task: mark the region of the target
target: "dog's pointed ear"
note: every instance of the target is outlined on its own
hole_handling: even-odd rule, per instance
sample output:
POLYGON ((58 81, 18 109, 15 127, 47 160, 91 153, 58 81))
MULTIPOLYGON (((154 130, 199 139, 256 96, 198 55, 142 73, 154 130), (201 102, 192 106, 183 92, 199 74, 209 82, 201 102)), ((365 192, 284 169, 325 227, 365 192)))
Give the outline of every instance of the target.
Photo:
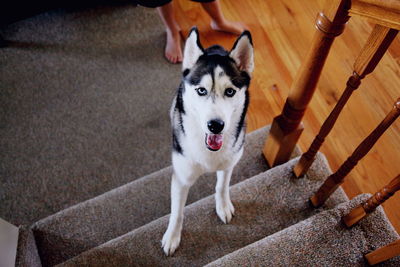
POLYGON ((187 69, 191 69, 195 64, 200 56, 204 54, 204 50, 200 42, 199 35, 199 33, 197 27, 193 27, 190 32, 186 41, 184 51, 182 66, 184 72, 187 69))
POLYGON ((238 38, 229 54, 231 58, 233 58, 235 61, 240 70, 245 71, 250 75, 253 71, 254 67, 254 61, 253 48, 252 39, 251 35, 249 31, 244 31, 238 38))

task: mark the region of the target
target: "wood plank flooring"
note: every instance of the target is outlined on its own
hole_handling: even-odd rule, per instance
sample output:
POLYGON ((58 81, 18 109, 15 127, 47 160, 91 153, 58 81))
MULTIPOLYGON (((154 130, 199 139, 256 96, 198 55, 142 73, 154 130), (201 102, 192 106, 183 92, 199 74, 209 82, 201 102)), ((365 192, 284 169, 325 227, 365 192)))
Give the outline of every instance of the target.
MULTIPOLYGON (((320 0, 301 1, 289 0, 238 0, 232 1, 220 0, 223 12, 227 19, 244 22, 252 33, 255 50, 255 69, 250 90, 251 96, 248 119, 248 132, 272 122, 273 117, 280 113, 295 74, 306 55, 315 29, 314 24, 317 12, 321 11, 324 2, 320 0)), ((337 170, 358 145, 377 125, 391 109, 395 100, 400 96, 400 41, 398 36, 375 71, 364 79, 359 89, 355 92, 339 118, 337 123, 322 148, 322 152, 326 155, 333 171, 337 170)), ((353 62, 373 27, 368 21, 355 17, 350 19, 345 31, 334 43, 323 72, 316 92, 303 121, 306 128, 299 142, 302 151, 306 150, 345 88, 345 83, 352 71, 353 62)), ((360 193, 373 193, 386 184, 400 172, 400 118, 384 135, 370 152, 347 177, 343 187, 350 198, 360 193)), ((174 0, 177 19, 185 36, 192 25, 198 25, 203 46, 207 46, 218 43, 229 50, 237 36, 213 31, 209 25, 210 19, 199 4, 186 0, 174 0)), ((385 211, 395 228, 400 232, 400 192, 384 204, 385 211)))

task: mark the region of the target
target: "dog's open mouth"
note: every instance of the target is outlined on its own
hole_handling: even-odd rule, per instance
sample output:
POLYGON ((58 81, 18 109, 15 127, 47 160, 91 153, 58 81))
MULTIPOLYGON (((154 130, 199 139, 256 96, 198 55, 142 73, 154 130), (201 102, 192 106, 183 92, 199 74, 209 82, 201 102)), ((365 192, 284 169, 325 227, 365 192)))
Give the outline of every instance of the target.
POLYGON ((208 149, 212 151, 218 151, 222 146, 223 141, 223 137, 222 134, 206 134, 205 142, 208 149))

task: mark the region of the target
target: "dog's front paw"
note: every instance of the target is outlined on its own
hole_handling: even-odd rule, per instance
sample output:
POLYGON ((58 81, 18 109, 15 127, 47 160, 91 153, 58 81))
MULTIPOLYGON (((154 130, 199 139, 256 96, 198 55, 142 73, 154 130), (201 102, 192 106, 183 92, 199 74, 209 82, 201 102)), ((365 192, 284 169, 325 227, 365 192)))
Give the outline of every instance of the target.
POLYGON ((225 223, 229 223, 231 220, 234 214, 234 207, 231 201, 229 199, 224 201, 222 200, 216 201, 216 211, 219 218, 225 223))
POLYGON ((179 231, 171 231, 167 230, 164 235, 162 239, 162 247, 166 256, 171 256, 175 251, 178 247, 180 243, 181 235, 179 231))

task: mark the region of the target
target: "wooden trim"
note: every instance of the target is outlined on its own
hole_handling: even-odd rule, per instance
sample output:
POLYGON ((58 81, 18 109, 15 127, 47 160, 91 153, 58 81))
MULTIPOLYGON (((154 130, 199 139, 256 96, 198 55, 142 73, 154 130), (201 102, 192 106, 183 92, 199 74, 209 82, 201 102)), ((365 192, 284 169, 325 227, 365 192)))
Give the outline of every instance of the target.
POLYGON ((380 25, 375 25, 375 26, 366 43, 356 60, 354 66, 354 71, 362 78, 374 71, 377 65, 380 61, 387 50, 397 35, 398 30, 393 29, 380 25))
POLYGON ((374 265, 390 259, 397 256, 400 256, 400 240, 398 240, 391 243, 372 252, 365 255, 365 257, 370 265, 374 265))
POLYGON ((351 7, 349 11, 350 16, 360 16, 366 18, 370 20, 374 23, 382 25, 391 28, 395 29, 400 30, 400 2, 396 0, 387 0, 383 1, 375 0, 352 0, 351 7))

